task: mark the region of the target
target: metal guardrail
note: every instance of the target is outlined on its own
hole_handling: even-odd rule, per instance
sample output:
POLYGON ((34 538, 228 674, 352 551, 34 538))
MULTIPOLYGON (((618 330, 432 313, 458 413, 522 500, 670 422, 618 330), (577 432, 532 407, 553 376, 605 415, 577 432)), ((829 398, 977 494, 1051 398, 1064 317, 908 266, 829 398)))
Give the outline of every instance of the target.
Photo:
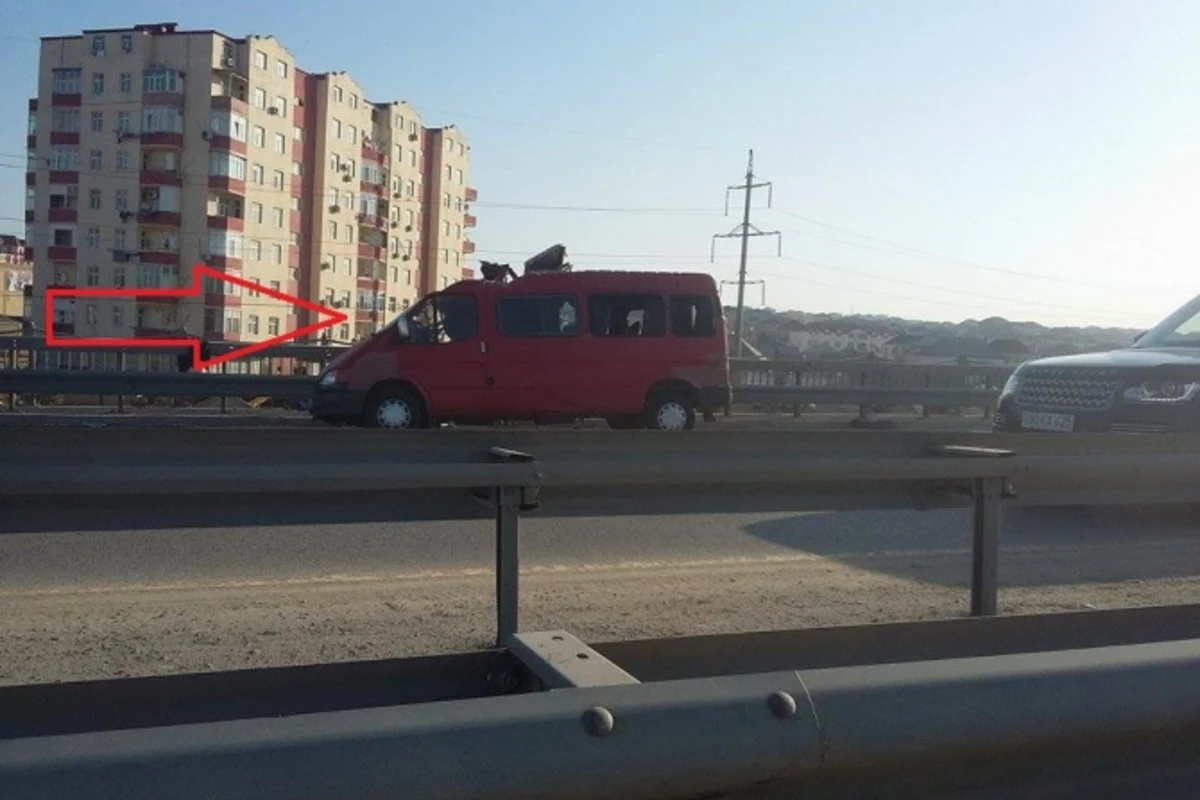
MULTIPOLYGON (((16 407, 16 394, 116 395, 120 400, 125 394, 161 397, 269 397, 298 403, 311 397, 313 375, 272 375, 270 365, 284 359, 323 365, 343 351, 345 347, 291 344, 265 350, 250 361, 263 375, 180 375, 169 370, 147 372, 120 369, 131 358, 147 358, 147 349, 118 348, 101 351, 77 351, 46 347, 44 340, 0 337, 0 394, 8 393, 10 407, 16 407), (50 368, 52 364, 81 367, 86 363, 87 369, 50 368), (175 380, 181 377, 195 379, 188 383, 175 380)), ((872 406, 992 406, 1013 367, 961 365, 908 365, 883 362, 777 362, 737 359, 731 361, 734 403, 799 407, 806 405, 856 405, 865 413, 872 406)), ((238 345, 218 342, 212 346, 214 353, 228 352, 238 345)))
MULTIPOLYGON (((36 735, 5 719, 5 708, 28 708, 43 687, 5 689, 11 704, 0 704, 0 783, 5 797, 103 797, 394 796, 426 798, 675 797, 753 790, 811 789, 828 775, 876 776, 883 787, 914 770, 933 776, 978 756, 993 767, 1027 766, 1033 753, 1056 756, 1077 779, 1091 773, 1075 760, 1083 749, 1136 770, 1158 748, 1182 748, 1185 764, 1195 769, 1200 715, 1200 609, 1191 624, 1171 623, 1179 641, 1079 643, 1089 649, 1010 653, 930 662, 770 668, 752 674, 654 679, 561 631, 522 631, 519 626, 519 520, 522 515, 689 513, 711 510, 973 507, 972 614, 995 614, 1001 510, 1005 504, 1054 505, 1081 501, 1146 503, 1200 501, 1200 437, 1090 437, 813 433, 703 433, 691 438, 644 433, 417 433, 398 448, 395 438, 364 431, 140 431, 32 429, 11 437, 0 450, 2 531, 53 530, 57 513, 87 514, 96 529, 129 527, 119 509, 161 526, 155 499, 246 513, 238 498, 252 498, 283 522, 308 499, 348 522, 367 496, 386 499, 389 518, 492 518, 497 534, 497 665, 476 676, 485 695, 457 700, 444 686, 435 701, 369 707, 347 695, 343 707, 285 715, 258 712, 196 722, 190 676, 155 679, 157 696, 184 704, 163 720, 101 724, 86 708, 121 694, 120 681, 63 689, 87 700, 56 732, 44 720, 36 735)), ((459 656, 400 667, 391 674, 434 674, 459 656)), ((281 691, 300 707, 312 686, 281 691)))

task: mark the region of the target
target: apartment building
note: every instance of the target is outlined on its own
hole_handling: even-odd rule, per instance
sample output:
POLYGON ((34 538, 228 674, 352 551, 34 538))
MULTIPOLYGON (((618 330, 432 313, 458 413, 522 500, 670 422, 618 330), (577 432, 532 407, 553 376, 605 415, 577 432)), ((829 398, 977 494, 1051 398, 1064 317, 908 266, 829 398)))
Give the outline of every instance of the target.
POLYGON ((426 156, 424 205, 427 218, 424 241, 423 263, 433 266, 425 274, 421 288, 423 293, 436 291, 463 277, 471 277, 466 258, 476 250, 468 236, 466 232, 477 224, 468 204, 476 199, 477 193, 468 185, 470 148, 461 132, 453 125, 440 128, 426 129, 424 133, 424 149, 426 156))
POLYGON ((26 288, 32 284, 31 264, 26 261, 25 241, 14 235, 0 235, 0 335, 10 335, 21 332, 23 320, 26 312, 26 288))
MULTIPOLYGON (((418 113, 404 102, 378 103, 347 73, 307 74, 284 45, 270 36, 230 37, 216 31, 183 31, 168 23, 42 38, 37 98, 30 100, 26 210, 27 239, 34 264, 34 296, 52 287, 180 288, 191 284, 191 265, 201 263, 271 288, 344 310, 352 320, 324 334, 333 341, 347 341, 376 330, 426 292, 460 278, 467 240, 453 237, 456 226, 466 227, 469 151, 464 147, 426 158, 425 145, 443 135, 424 131, 418 113), (435 161, 440 194, 446 181, 464 201, 425 214, 426 187, 435 161), (433 259, 426 259, 425 243, 437 240, 433 259), (438 256, 458 241, 454 256, 438 256)), ((256 292, 211 280, 198 298, 63 299, 53 310, 56 330, 78 336, 164 336, 184 330, 213 340, 258 341, 308 324, 307 313, 256 292)))

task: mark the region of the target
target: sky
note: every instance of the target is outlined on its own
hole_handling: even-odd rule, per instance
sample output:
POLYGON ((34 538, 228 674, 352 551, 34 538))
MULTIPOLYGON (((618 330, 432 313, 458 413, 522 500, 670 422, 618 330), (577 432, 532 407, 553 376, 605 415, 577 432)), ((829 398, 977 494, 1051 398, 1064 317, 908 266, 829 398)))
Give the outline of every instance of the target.
POLYGON ((726 187, 745 181, 748 149, 754 149, 756 179, 772 186, 754 192, 752 224, 769 235, 750 241, 748 305, 816 312, 875 314, 954 321, 995 315, 1053 325, 1147 326, 1200 292, 1200 5, 1192 0, 923 0, 477 0, 332 4, 295 0, 283 6, 250 0, 209 0, 203 3, 62 0, 53 4, 5 3, 0 10, 0 76, 6 89, 0 121, 0 232, 23 233, 26 101, 35 91, 38 37, 167 20, 233 35, 274 34, 308 71, 348 70, 378 100, 413 102, 429 126, 456 123, 472 145, 471 183, 479 190, 476 258, 519 263, 551 244, 563 243, 576 269, 644 269, 710 272, 721 283, 726 303, 735 302, 739 242, 723 237, 740 223, 741 195, 733 192, 725 215, 726 187))

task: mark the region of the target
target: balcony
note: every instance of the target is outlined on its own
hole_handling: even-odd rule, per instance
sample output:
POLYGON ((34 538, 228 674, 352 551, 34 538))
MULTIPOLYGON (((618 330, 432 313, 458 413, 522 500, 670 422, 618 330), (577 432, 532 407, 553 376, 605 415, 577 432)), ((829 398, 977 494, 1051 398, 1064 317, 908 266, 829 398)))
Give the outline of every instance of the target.
POLYGON ((465 254, 472 254, 476 252, 476 246, 474 242, 468 239, 463 239, 463 248, 462 252, 465 254))
POLYGON ((50 145, 77 146, 80 144, 81 137, 79 132, 61 131, 52 131, 50 134, 50 145))
POLYGON ((48 258, 52 261, 75 261, 77 256, 77 250, 75 246, 55 245, 51 245, 48 249, 48 258))
POLYGON ((246 183, 244 179, 239 179, 228 176, 210 174, 208 178, 208 185, 211 189, 229 194, 244 196, 246 193, 246 183))
POLYGON ((207 227, 213 229, 224 230, 238 232, 244 231, 244 219, 240 217, 228 215, 209 215, 207 218, 207 227))
POLYGON ((30 98, 28 102, 28 112, 36 112, 38 109, 38 98, 30 98))
POLYGON ((390 163, 390 159, 386 151, 380 149, 364 141, 360 151, 362 159, 382 165, 386 169, 390 163))
POLYGON ((231 95, 215 95, 211 101, 211 107, 213 110, 228 111, 238 114, 244 117, 248 115, 248 105, 245 100, 231 95))
POLYGON ((139 223, 169 227, 181 227, 181 212, 175 211, 163 210, 153 206, 149 207, 143 205, 142 209, 138 211, 137 218, 139 223))
POLYGON ((246 142, 225 135, 209 133, 207 137, 211 150, 223 150, 243 156, 247 155, 248 149, 246 142))
POLYGON ((35 211, 31 210, 26 210, 24 214, 24 220, 26 224, 31 224, 35 222, 35 211))
POLYGON ((49 174, 49 182, 52 184, 60 184, 77 185, 79 182, 79 170, 54 170, 52 169, 49 174))
POLYGON ((478 193, 476 189, 470 187, 466 187, 465 190, 464 198, 466 202, 473 202, 477 201, 478 197, 478 193))
POLYGON ((387 224, 386 219, 378 214, 360 213, 357 217, 358 222, 362 225, 377 228, 384 228, 387 224))
POLYGON ((149 242, 144 244, 138 255, 139 261, 143 264, 153 264, 175 266, 180 265, 180 252, 176 249, 166 249, 166 244, 149 242))
POLYGON ((67 94, 55 93, 51 95, 51 106, 56 107, 78 107, 82 105, 82 93, 77 93, 67 94))
POLYGON ((27 150, 36 150, 37 144, 37 138, 36 134, 28 134, 27 137, 27 150))
POLYGON ((464 227, 468 228, 472 228, 476 227, 477 222, 477 218, 473 215, 469 214, 464 214, 464 227))
POLYGON ((153 132, 145 132, 140 135, 141 144, 145 147, 159 147, 184 148, 184 135, 182 132, 162 131, 155 131, 153 132))
POLYGON ((155 167, 143 168, 140 172, 140 183, 144 186, 182 186, 182 174, 178 168, 155 167))
POLYGON ((360 180, 359 187, 360 192, 372 194, 381 198, 385 195, 387 190, 385 184, 369 181, 364 179, 360 180))
POLYGON ((243 266, 243 262, 241 256, 213 255, 205 255, 203 260, 206 265, 225 271, 241 270, 243 266))
POLYGON ((172 106, 180 108, 184 107, 185 103, 185 94, 181 92, 144 92, 142 95, 142 102, 143 106, 172 106))
POLYGON ((358 256, 361 259, 378 260, 384 260, 384 248, 383 246, 360 242, 358 245, 358 256))
POLYGON ((48 212, 48 218, 50 222, 74 223, 77 222, 78 212, 76 208, 51 207, 48 212))

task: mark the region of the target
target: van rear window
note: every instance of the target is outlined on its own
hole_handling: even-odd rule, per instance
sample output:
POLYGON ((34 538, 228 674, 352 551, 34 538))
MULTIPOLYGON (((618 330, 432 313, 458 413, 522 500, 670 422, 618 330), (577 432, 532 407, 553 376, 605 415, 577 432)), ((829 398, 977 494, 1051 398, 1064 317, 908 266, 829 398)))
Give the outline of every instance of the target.
POLYGON ((497 303, 497 330, 503 337, 517 337, 575 336, 578 331, 578 309, 575 297, 567 295, 554 296, 535 296, 502 298, 497 303))
POLYGON ((672 335, 679 337, 710 337, 716 335, 716 304, 713 297, 706 295, 675 295, 670 298, 671 322, 672 335))
POLYGON ((655 294, 594 294, 588 298, 589 324, 591 335, 598 337, 661 337, 666 335, 666 306, 662 296, 655 294))

